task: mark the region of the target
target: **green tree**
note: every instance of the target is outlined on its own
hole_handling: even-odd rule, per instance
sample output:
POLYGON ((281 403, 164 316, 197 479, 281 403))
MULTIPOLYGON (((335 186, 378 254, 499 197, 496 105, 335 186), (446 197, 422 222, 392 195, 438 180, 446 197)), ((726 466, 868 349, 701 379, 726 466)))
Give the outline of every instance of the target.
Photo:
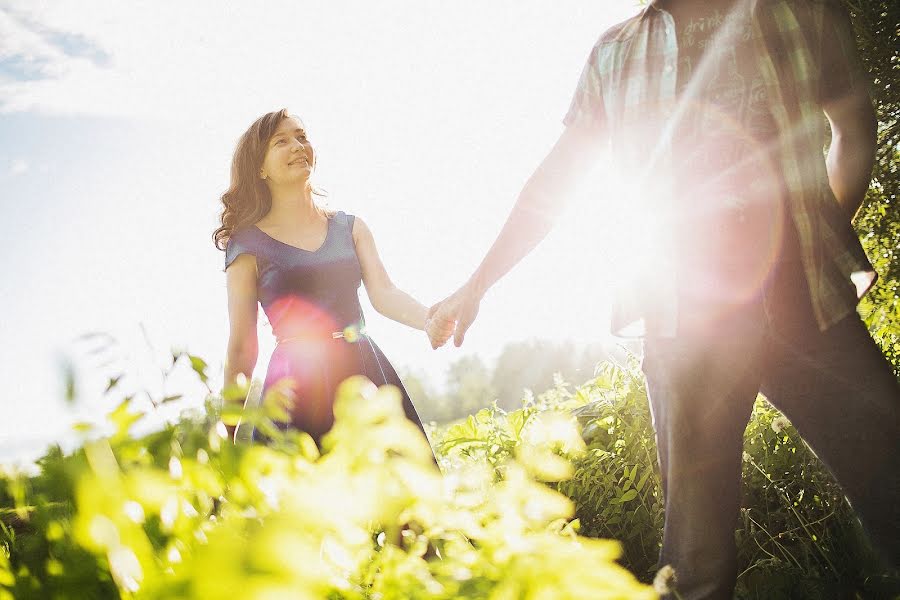
POLYGON ((879 281, 862 303, 861 310, 874 337, 892 363, 896 371, 900 376, 900 254, 900 204, 897 199, 900 188, 900 51, 900 4, 894 0, 845 0, 853 21, 861 57, 870 77, 872 95, 879 121, 878 134, 879 146, 871 184, 865 201, 855 220, 855 226, 880 277, 879 281))
POLYGON ((462 418, 490 405, 496 397, 491 382, 491 370, 478 355, 467 355, 457 359, 448 366, 446 377, 445 393, 437 392, 424 373, 407 370, 402 375, 402 379, 421 419, 427 422, 432 421, 443 423, 462 418))
POLYGON ((433 400, 436 396, 434 391, 430 385, 426 374, 418 370, 406 369, 400 372, 402 382, 420 417, 424 421, 438 420, 432 414, 434 411, 433 400))
POLYGON ((491 381, 491 371, 478 355, 468 355, 460 358, 450 365, 447 376, 447 387, 448 415, 454 415, 450 418, 457 418, 474 413, 492 403, 496 397, 496 391, 491 381))
POLYGON ((497 360, 492 379, 494 387, 497 391, 498 405, 511 410, 519 407, 526 390, 539 391, 554 387, 555 383, 554 377, 557 373, 566 381, 579 383, 592 377, 595 365, 609 356, 601 345, 592 345, 579 350, 573 343, 568 341, 559 343, 537 340, 510 343, 506 345, 497 360))

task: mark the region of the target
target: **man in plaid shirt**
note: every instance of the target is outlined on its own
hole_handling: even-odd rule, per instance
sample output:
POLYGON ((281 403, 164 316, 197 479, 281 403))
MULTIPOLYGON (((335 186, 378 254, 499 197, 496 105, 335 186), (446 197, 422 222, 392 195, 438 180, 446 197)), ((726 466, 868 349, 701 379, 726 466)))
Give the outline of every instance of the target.
POLYGON ((637 245, 657 249, 648 270, 635 265, 630 283, 617 294, 612 323, 614 333, 644 337, 643 369, 647 378, 665 497, 665 528, 660 563, 674 566, 682 598, 731 598, 737 573, 734 534, 739 508, 743 432, 759 391, 788 417, 841 484, 875 544, 892 567, 900 565, 900 385, 855 311, 857 302, 876 277, 850 224, 869 184, 874 159, 876 122, 848 16, 838 0, 655 0, 634 17, 605 31, 590 53, 565 120, 566 130, 525 186, 499 237, 469 281, 435 309, 428 327, 433 346, 442 345, 454 332, 457 347, 474 319, 483 294, 546 235, 565 198, 605 146, 633 192, 624 209, 640 211, 642 228, 634 233, 637 245), (826 118, 831 127, 831 145, 825 158, 826 118))

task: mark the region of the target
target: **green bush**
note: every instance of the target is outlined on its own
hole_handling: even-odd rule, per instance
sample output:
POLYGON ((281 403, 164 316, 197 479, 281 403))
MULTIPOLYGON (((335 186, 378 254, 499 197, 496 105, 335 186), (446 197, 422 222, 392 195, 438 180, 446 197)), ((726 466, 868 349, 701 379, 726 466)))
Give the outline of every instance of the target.
MULTIPOLYGON (((144 416, 127 397, 109 416, 115 432, 106 437, 86 437, 82 446, 68 455, 54 446, 37 462, 35 473, 3 472, 0 481, 0 598, 215 598, 238 595, 248 598, 627 598, 656 597, 648 583, 654 576, 663 520, 663 507, 645 385, 636 362, 622 366, 604 363, 591 380, 575 388, 558 378, 553 389, 525 399, 521 408, 507 412, 495 406, 431 433, 443 476, 434 468, 425 438, 404 418, 396 390, 376 388, 361 378, 346 382, 335 404, 336 426, 323 440, 321 452, 306 433, 278 429, 290 402, 282 387, 271 391, 260 407, 243 411, 211 395, 203 409, 157 432, 135 438, 129 431, 144 416), (225 439, 225 423, 234 424, 241 417, 271 437, 270 445, 231 443, 225 439)), ((736 528, 740 565, 738 598, 890 598, 900 592, 900 582, 881 573, 839 488, 783 417, 760 399, 745 434, 743 507, 736 528)), ((205 364, 194 356, 192 366, 205 381, 205 364)), ((225 399, 241 396, 245 389, 226 389, 225 399)))
MULTIPOLYGON (((111 436, 86 438, 83 446, 68 455, 54 447, 37 462, 37 474, 5 472, 0 479, 0 599, 105 598, 213 599, 231 597, 268 599, 563 598, 653 598, 657 595, 615 562, 621 551, 617 542, 578 537, 573 502, 530 475, 565 477, 572 468, 551 450, 563 444, 583 445, 576 429, 552 423, 544 430, 542 444, 516 446, 522 459, 493 463, 504 475, 500 482, 485 463, 470 461, 448 468, 443 477, 433 465, 427 440, 404 416, 397 391, 357 377, 344 383, 335 404, 336 425, 322 440, 322 453, 305 433, 277 429, 290 401, 282 389, 271 390, 258 410, 219 409, 221 398, 207 398, 205 412, 186 416, 177 423, 147 436, 131 436, 131 427, 144 416, 127 397, 109 417, 116 430, 111 436), (271 445, 227 442, 224 427, 242 417, 271 436, 271 445)), ((192 365, 205 382, 204 362, 192 357, 192 365)), ((246 390, 228 389, 225 398, 240 396, 246 390)))
MULTIPOLYGON (((495 406, 435 433, 437 445, 451 463, 482 462, 493 466, 496 480, 502 479, 502 466, 509 457, 518 455, 520 444, 529 438, 537 418, 552 413, 578 421, 587 448, 575 457, 558 448, 557 454, 571 458, 572 474, 554 486, 574 501, 580 535, 616 539, 623 545, 622 563, 646 582, 654 576, 660 546, 664 512, 654 438, 644 380, 636 362, 621 366, 608 363, 601 364, 593 380, 574 388, 559 380, 555 389, 525 400, 522 408, 507 413, 495 406)), ((749 599, 800 598, 879 598, 893 598, 900 593, 900 581, 881 572, 839 487, 783 416, 761 398, 757 402, 745 433, 743 472, 743 508, 736 526, 740 571, 736 597, 749 599)))

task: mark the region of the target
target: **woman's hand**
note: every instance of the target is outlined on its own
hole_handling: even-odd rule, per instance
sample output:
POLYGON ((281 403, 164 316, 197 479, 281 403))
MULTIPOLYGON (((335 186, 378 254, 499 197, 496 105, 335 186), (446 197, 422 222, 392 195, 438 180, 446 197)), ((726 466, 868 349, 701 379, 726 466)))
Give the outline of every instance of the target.
POLYGON ((437 349, 445 344, 453 334, 455 329, 456 324, 455 319, 451 319, 443 315, 436 317, 443 304, 450 299, 446 299, 434 305, 428 311, 425 326, 425 330, 433 349, 437 349))

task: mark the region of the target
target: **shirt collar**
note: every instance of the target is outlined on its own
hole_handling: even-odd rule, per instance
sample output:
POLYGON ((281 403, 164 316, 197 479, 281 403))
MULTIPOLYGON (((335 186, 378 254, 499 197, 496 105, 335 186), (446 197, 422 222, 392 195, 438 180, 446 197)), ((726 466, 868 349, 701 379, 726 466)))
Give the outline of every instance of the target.
POLYGON ((664 0, 650 0, 645 7, 642 12, 640 16, 641 20, 645 18, 649 15, 655 12, 662 12, 664 9, 664 0))
MULTIPOLYGON (((650 0, 642 11, 641 16, 642 19, 648 14, 655 12, 668 12, 665 5, 668 4, 667 0, 650 0)), ((750 5, 754 12, 758 6, 763 3, 759 0, 751 0, 750 5)))

